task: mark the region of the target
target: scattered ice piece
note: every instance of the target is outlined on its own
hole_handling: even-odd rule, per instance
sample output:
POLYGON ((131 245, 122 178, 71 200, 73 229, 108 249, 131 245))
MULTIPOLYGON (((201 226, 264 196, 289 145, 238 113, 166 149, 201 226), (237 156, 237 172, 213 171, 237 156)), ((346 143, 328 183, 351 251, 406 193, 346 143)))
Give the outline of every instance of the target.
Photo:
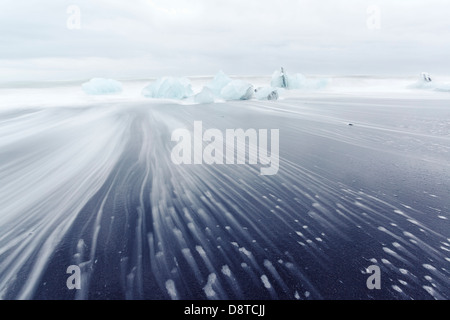
POLYGON ((142 95, 146 97, 153 98, 171 99, 175 99, 179 100, 187 98, 193 95, 193 93, 190 81, 186 78, 179 78, 165 77, 161 78, 145 87, 142 91, 142 95))
POLYGON ((221 92, 221 96, 226 100, 248 100, 252 98, 254 89, 253 90, 253 86, 249 83, 242 80, 233 80, 224 87, 221 92))
POLYGON ((213 289, 213 286, 217 278, 216 274, 215 273, 211 273, 208 277, 208 279, 207 283, 203 289, 207 297, 210 298, 215 297, 216 293, 213 289))
POLYGON ((440 295, 431 287, 427 286, 423 286, 423 290, 424 289, 432 296, 436 299, 442 299, 441 295, 440 295))
POLYGON ((410 238, 416 238, 412 233, 404 231, 403 234, 406 236, 410 238))
POLYGON ((100 95, 113 94, 122 92, 122 84, 118 81, 111 79, 98 78, 94 78, 87 82, 82 84, 82 88, 85 93, 91 95, 100 95))
POLYGON ((405 275, 409 273, 409 271, 405 269, 400 268, 399 271, 403 274, 405 275))
POLYGON ((252 255, 252 253, 243 247, 238 249, 240 250, 239 251, 246 255, 246 256, 251 257, 252 255))
POLYGON ((262 274, 261 279, 263 283, 265 288, 268 289, 272 288, 272 287, 266 275, 263 275, 262 274))
POLYGON ((300 300, 300 296, 298 292, 296 290, 294 295, 295 299, 300 300))
POLYGON ((178 297, 174 281, 170 279, 166 281, 165 285, 166 289, 172 300, 178 300, 178 297))
POLYGON ((444 216, 439 216, 437 217, 443 220, 449 220, 444 216))
POLYGON ((400 293, 404 292, 403 291, 401 288, 396 285, 392 285, 392 288, 396 291, 400 293))
POLYGON ((213 94, 220 97, 222 89, 229 84, 232 80, 232 79, 227 76, 223 71, 219 71, 217 75, 215 77, 212 82, 208 83, 206 87, 210 89, 213 94))
POLYGON ((294 269, 294 264, 290 262, 287 262, 286 261, 285 266, 290 269, 294 269))
POLYGON ((408 283, 406 281, 399 279, 399 281, 398 279, 399 283, 406 286, 408 283))
POLYGON ((429 264, 423 264, 423 267, 427 269, 428 270, 435 271, 436 269, 435 267, 429 264))
POLYGON ((202 247, 200 246, 196 246, 196 248, 195 246, 196 250, 200 255, 201 256, 204 258, 207 257, 206 253, 202 247))
POLYGON ((278 100, 279 96, 279 94, 276 88, 270 87, 263 87, 255 89, 255 95, 256 99, 261 100, 278 100))
POLYGON ((231 271, 229 267, 227 266, 229 265, 224 265, 221 270, 223 274, 229 277, 231 277, 231 271))
POLYGON ((307 290, 304 294, 307 299, 310 295, 310 292, 308 291, 307 290))
POLYGON ((214 103, 215 101, 215 97, 213 92, 208 87, 204 87, 201 92, 195 95, 194 100, 196 103, 201 104, 207 104, 214 103))

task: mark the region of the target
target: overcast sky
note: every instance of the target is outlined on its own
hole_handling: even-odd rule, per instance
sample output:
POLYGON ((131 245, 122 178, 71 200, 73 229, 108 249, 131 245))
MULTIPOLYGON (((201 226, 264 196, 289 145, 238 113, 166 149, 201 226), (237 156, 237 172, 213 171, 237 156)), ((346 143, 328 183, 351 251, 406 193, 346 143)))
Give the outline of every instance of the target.
POLYGON ((215 74, 220 68, 228 74, 245 75, 268 75, 281 66, 293 72, 308 74, 386 74, 415 75, 423 71, 443 75, 450 75, 450 0, 190 0, 0 0, 0 80, 65 80, 95 77, 130 78, 151 78, 165 75, 180 76, 215 74), (80 10, 80 15, 70 9, 74 4, 80 10))

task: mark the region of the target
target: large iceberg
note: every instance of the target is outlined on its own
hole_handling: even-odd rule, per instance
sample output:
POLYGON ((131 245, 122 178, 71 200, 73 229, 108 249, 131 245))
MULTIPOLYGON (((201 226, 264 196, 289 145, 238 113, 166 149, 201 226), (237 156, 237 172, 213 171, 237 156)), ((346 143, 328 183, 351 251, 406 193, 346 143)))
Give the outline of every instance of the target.
POLYGON ((98 95, 113 94, 122 92, 122 84, 118 81, 111 79, 98 78, 94 78, 87 82, 82 84, 82 88, 85 93, 91 95, 98 95))
POLYGON ((205 86, 207 87, 212 91, 214 95, 219 96, 220 96, 223 89, 224 88, 233 80, 227 76, 223 71, 219 71, 219 72, 212 81, 208 84, 205 86))
POLYGON ((255 98, 259 100, 276 100, 279 98, 279 94, 277 89, 273 87, 263 87, 255 89, 255 98))
POLYGON ((196 103, 201 104, 205 104, 214 103, 215 101, 215 96, 209 87, 204 87, 201 92, 195 95, 194 100, 196 103))
POLYGON ((152 98, 175 99, 179 100, 187 98, 193 95, 192 87, 189 79, 185 78, 179 78, 165 77, 161 78, 145 87, 142 91, 142 95, 146 97, 152 98))
POLYGON ((221 94, 222 98, 226 100, 248 100, 252 98, 254 90, 253 85, 249 83, 242 80, 234 80, 230 82, 222 89, 221 94))
POLYGON ((317 90, 325 88, 329 83, 329 79, 307 79, 304 75, 300 74, 291 75, 285 72, 283 68, 279 71, 275 71, 272 76, 271 82, 271 86, 277 88, 296 89, 317 90))

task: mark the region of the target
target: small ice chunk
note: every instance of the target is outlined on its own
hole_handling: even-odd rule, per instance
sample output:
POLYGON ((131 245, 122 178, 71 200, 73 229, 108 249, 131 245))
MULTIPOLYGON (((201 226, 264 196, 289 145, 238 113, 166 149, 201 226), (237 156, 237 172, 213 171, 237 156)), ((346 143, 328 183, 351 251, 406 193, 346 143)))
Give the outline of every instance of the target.
POLYGON ((404 292, 403 291, 400 287, 396 285, 392 285, 392 288, 396 291, 400 293, 404 292))
POLYGON ((435 271, 436 269, 435 267, 429 264, 423 264, 423 267, 428 270, 435 271))
POLYGON ((195 95, 194 100, 196 103, 201 104, 208 104, 213 103, 215 102, 215 98, 214 94, 209 87, 204 87, 201 92, 195 95))
POLYGON ((233 80, 224 87, 221 92, 221 96, 226 100, 248 100, 252 98, 254 89, 253 90, 253 86, 249 83, 242 80, 233 80))
POLYGON ((203 289, 205 293, 208 298, 211 298, 216 296, 216 292, 214 291, 213 286, 215 284, 217 277, 215 273, 211 273, 208 277, 208 279, 207 283, 203 289))
POLYGON ((408 270, 400 268, 399 271, 403 274, 405 275, 409 273, 408 270))
POLYGON ((231 271, 228 265, 224 265, 221 270, 223 274, 229 277, 231 277, 231 271))
POLYGON ((166 289, 172 300, 178 300, 178 297, 174 281, 170 279, 166 281, 165 285, 166 289))
POLYGON ((263 283, 265 288, 268 289, 272 288, 272 287, 269 281, 267 276, 266 275, 262 275, 261 278, 261 279, 263 283))
POLYGON ((82 84, 82 88, 85 93, 91 95, 102 95, 113 94, 122 92, 122 84, 118 81, 111 79, 98 78, 94 78, 87 82, 82 84))
POLYGON ((278 100, 279 96, 277 89, 273 87, 261 87, 256 89, 255 90, 255 95, 256 99, 261 100, 278 100))
POLYGON ((142 95, 149 98, 175 99, 179 100, 187 98, 193 95, 193 93, 190 81, 186 78, 179 78, 165 77, 161 78, 145 87, 142 91, 142 95))

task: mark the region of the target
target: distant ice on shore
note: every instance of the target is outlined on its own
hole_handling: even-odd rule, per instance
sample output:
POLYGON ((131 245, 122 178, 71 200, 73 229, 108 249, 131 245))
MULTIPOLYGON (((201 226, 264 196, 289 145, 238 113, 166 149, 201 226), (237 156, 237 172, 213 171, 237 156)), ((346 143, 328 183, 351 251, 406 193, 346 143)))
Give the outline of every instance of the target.
POLYGON ((94 78, 87 82, 82 84, 82 88, 85 93, 91 95, 103 95, 120 93, 123 90, 121 82, 111 79, 98 78, 94 78))
POLYGON ((175 99, 179 100, 187 98, 194 94, 192 88, 191 84, 189 79, 183 78, 163 77, 152 83, 146 86, 142 91, 142 95, 149 98, 175 99))
POLYGON ((435 81, 432 78, 428 73, 424 72, 422 72, 421 76, 416 83, 413 84, 409 86, 410 88, 415 89, 420 89, 436 91, 443 92, 450 92, 450 83, 441 82, 435 81))
POLYGON ((317 79, 308 79, 303 75, 298 73, 293 75, 286 73, 282 67, 281 70, 278 70, 273 73, 271 81, 271 86, 278 88, 284 88, 289 90, 304 89, 309 90, 313 90, 324 89, 330 83, 330 79, 323 78, 317 79))

